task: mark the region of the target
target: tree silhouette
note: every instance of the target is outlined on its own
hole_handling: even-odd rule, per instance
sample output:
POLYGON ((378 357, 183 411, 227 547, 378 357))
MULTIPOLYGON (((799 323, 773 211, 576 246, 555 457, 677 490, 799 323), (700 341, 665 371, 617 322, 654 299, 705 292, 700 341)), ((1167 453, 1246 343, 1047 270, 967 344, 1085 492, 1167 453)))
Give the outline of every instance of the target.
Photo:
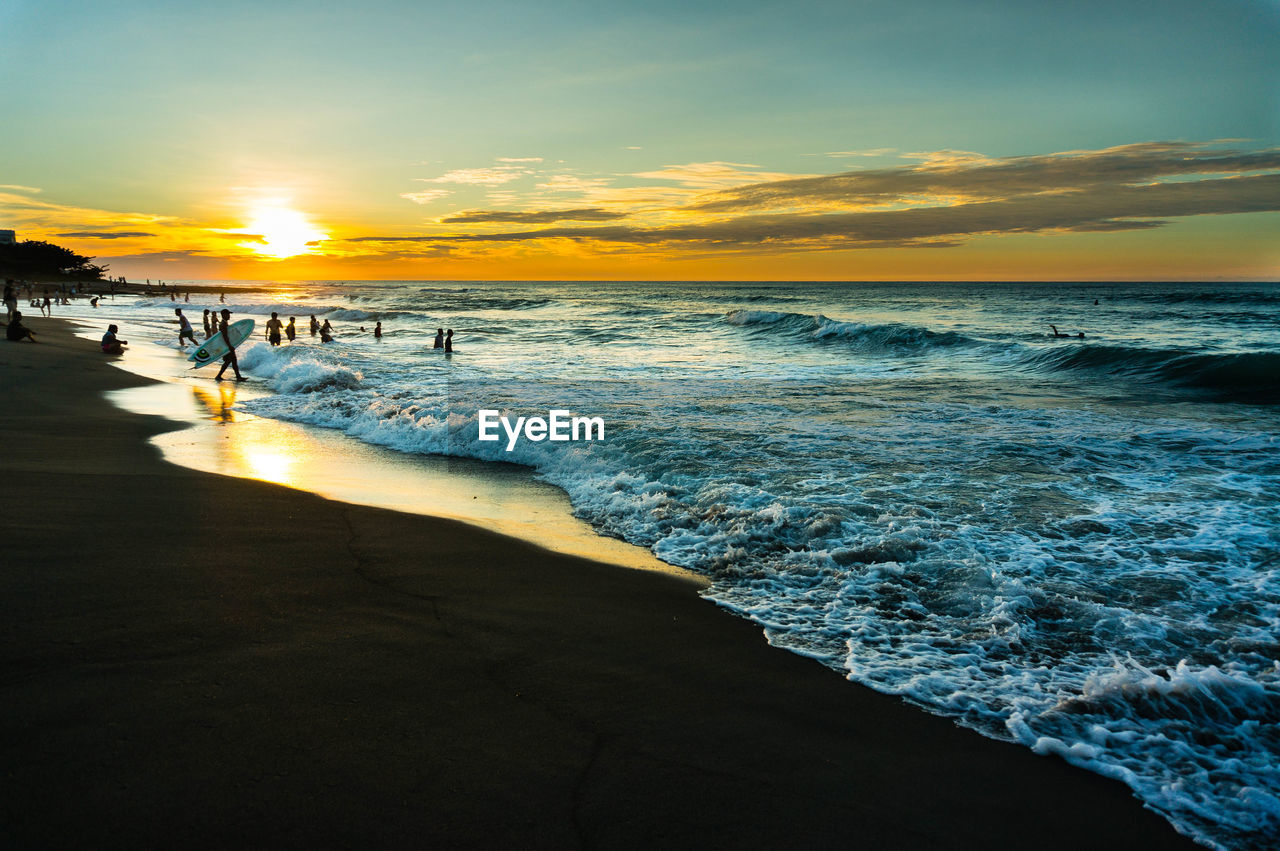
POLYGON ((48 242, 36 240, 27 240, 18 243, 0 245, 0 270, 7 277, 27 278, 48 276, 81 279, 101 279, 107 267, 92 264, 89 257, 77 254, 69 249, 48 242))

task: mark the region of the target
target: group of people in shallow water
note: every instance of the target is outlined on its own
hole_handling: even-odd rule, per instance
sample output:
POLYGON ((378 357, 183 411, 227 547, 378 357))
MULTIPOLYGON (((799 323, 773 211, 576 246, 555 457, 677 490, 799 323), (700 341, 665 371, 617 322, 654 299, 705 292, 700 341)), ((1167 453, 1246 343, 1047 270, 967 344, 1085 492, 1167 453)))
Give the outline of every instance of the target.
MULTIPOLYGON (((223 308, 220 312, 205 309, 203 313, 203 328, 206 341, 221 333, 227 345, 227 352, 223 357, 223 365, 214 379, 220 381, 228 366, 232 369, 238 381, 246 380, 239 371, 235 347, 229 333, 231 310, 223 308)), ((280 320, 278 312, 273 311, 265 326, 264 335, 270 345, 279 347, 286 338, 291 342, 295 341, 297 334, 296 317, 289 317, 287 324, 280 320)), ((191 322, 183 313, 182 307, 174 309, 179 324, 178 343, 180 347, 188 344, 199 345, 191 322)), ((334 338, 334 332, 328 318, 321 322, 313 314, 309 318, 309 332, 313 337, 318 335, 322 343, 331 343, 334 338)), ((101 341, 104 353, 121 354, 127 342, 117 338, 118 326, 112 324, 101 341)), ((452 353, 453 329, 437 328, 433 349, 443 349, 446 354, 452 353)), ((382 323, 378 320, 373 331, 373 336, 379 340, 383 337, 382 323)))

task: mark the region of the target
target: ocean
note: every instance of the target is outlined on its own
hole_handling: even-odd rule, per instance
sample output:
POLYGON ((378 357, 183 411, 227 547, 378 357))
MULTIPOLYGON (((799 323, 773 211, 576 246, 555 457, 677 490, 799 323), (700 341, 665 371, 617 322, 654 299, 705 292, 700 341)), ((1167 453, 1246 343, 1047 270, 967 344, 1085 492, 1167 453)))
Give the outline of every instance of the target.
POLYGON ((771 644, 812 658, 860 684, 901 697, 965 726, 1119 779, 1184 833, 1223 848, 1274 848, 1280 834, 1280 284, 371 282, 282 283, 263 293, 226 281, 226 305, 204 293, 179 306, 166 297, 118 297, 97 309, 61 308, 79 318, 120 322, 126 339, 176 345, 173 307, 182 306, 198 327, 202 308, 227 306, 237 318, 298 317, 299 341, 272 349, 257 335, 239 351, 241 367, 270 390, 240 404, 255 415, 332 429, 394 451, 523 463, 568 494, 575 513, 602 534, 633 543, 709 579, 705 597, 760 625, 771 644), (479 410, 544 417, 554 408, 604 420, 604 441, 479 441, 479 410), (309 315, 333 323, 337 340, 323 346, 306 331, 309 315), (452 356, 430 349, 437 327, 455 330, 452 356))

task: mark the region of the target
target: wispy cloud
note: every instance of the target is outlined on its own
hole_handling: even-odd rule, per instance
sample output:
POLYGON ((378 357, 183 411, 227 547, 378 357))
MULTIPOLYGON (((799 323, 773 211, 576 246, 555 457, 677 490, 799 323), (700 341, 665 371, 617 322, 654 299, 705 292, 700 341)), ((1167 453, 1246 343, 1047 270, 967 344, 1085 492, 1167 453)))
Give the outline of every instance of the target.
POLYGON ((896 149, 892 148, 876 148, 862 150, 840 151, 826 152, 823 156, 840 159, 864 157, 879 157, 892 155, 896 153, 896 149))
POLYGON ((33 194, 42 192, 41 188, 15 184, 0 184, 0 190, 5 190, 17 192, 29 193, 33 194))
POLYGON ((580 208, 576 209, 534 211, 468 211, 442 219, 445 224, 500 223, 545 224, 563 221, 605 221, 624 218, 627 213, 610 211, 599 208, 580 208))
MULTIPOLYGON (((1059 232, 1105 232, 1159 228, 1173 218, 1280 210, 1280 149, 1244 150, 1184 142, 1152 142, 1094 151, 1074 151, 1042 156, 994 159, 959 151, 917 156, 918 163, 893 168, 861 170, 832 175, 764 181, 715 189, 686 203, 656 211, 669 222, 553 227, 482 233, 456 232, 414 236, 366 236, 355 241, 432 244, 504 244, 571 240, 576 243, 678 250, 682 246, 718 251, 757 250, 771 251, 895 247, 947 247, 978 235, 1059 232)), ((714 185, 750 167, 731 163, 707 163, 652 172, 680 182, 702 181, 714 185)), ((531 213, 482 212, 445 220, 445 224, 483 223, 554 224, 570 218, 554 211, 531 213)))
POLYGON ((585 193, 608 186, 611 182, 606 178, 585 178, 570 174, 557 174, 551 176, 543 182, 538 183, 535 188, 555 192, 585 193))
POLYGON ((111 232, 99 231, 74 231, 70 232, 57 233, 58 237, 67 238, 112 240, 117 239, 145 238, 154 237, 156 233, 137 231, 115 231, 111 232))
POLYGON ((633 177, 675 182, 682 186, 701 189, 714 189, 751 183, 795 179, 798 175, 758 171, 761 166, 728 162, 713 161, 664 166, 657 170, 635 173, 633 177))
POLYGON ((1138 185, 1144 182, 1218 173, 1242 173, 1280 168, 1280 149, 1249 151, 1214 149, 1205 144, 1173 142, 1151 142, 1094 151, 1076 151, 1040 156, 992 159, 968 152, 942 152, 909 155, 925 161, 921 164, 891 168, 851 171, 839 174, 752 184, 725 189, 705 198, 695 206, 702 211, 733 212, 833 204, 851 209, 872 203, 904 202, 935 198, 992 200, 1051 193, 1089 193, 1095 197, 1113 188, 1138 185))
POLYGON ((399 197, 424 205, 452 194, 451 190, 437 189, 429 189, 416 192, 400 193, 399 197))
POLYGON ((497 157, 495 161, 505 163, 539 163, 543 162, 543 157, 497 157))
POLYGON ((434 183, 446 183, 487 186, 501 185, 518 179, 531 173, 527 168, 511 165, 458 169, 447 172, 437 178, 416 178, 419 182, 434 183))

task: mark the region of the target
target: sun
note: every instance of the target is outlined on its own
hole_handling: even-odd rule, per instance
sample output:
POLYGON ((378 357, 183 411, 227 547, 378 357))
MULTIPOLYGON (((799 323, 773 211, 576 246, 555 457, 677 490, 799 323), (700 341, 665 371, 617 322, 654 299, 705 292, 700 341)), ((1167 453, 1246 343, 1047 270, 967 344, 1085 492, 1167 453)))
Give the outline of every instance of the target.
POLYGON ((327 239, 329 235, 317 229, 301 212, 280 204, 260 204, 251 209, 245 230, 259 237, 257 241, 242 243, 242 246, 265 256, 281 259, 312 252, 317 242, 327 239))

